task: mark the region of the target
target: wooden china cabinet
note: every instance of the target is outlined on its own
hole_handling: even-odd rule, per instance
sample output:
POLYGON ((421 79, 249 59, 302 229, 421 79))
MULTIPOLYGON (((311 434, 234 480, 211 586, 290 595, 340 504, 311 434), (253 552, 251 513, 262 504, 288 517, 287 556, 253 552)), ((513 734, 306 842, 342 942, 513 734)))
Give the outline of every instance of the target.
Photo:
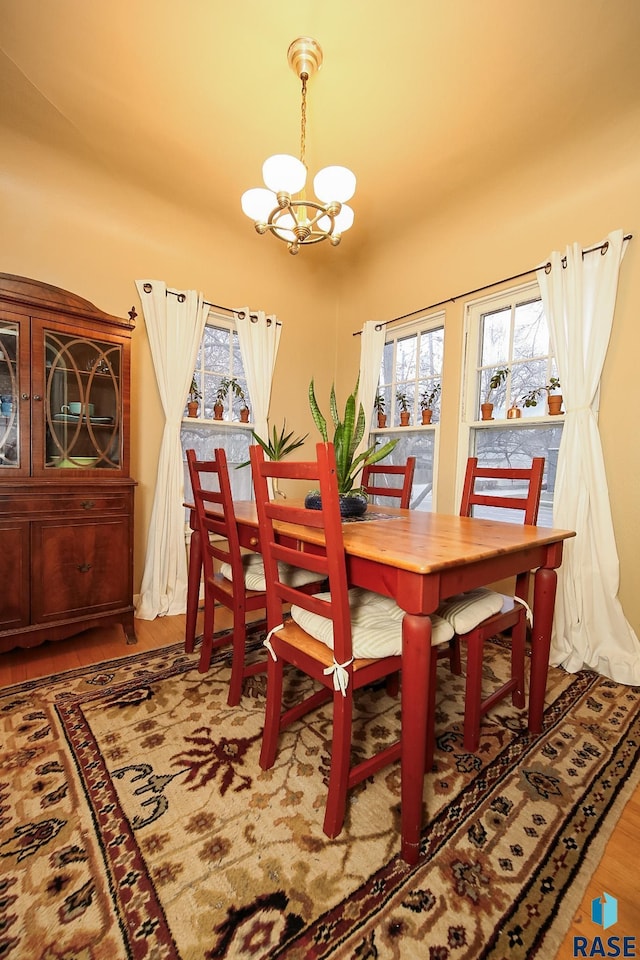
POLYGON ((133 308, 126 320, 108 315, 75 294, 32 279, 0 273, 0 652, 64 638, 105 623, 121 622, 128 642, 135 642, 133 595, 133 508, 135 483, 129 476, 130 341, 136 314, 133 308))

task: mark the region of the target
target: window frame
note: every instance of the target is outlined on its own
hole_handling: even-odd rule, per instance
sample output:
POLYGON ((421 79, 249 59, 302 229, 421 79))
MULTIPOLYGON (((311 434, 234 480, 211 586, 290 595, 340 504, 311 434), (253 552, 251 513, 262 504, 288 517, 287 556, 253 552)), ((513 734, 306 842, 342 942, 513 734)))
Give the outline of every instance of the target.
MULTIPOLYGON (((468 456, 475 456, 477 448, 475 438, 479 431, 493 431, 509 429, 522 429, 563 425, 565 417, 564 413, 549 416, 546 400, 538 405, 543 412, 514 418, 503 416, 490 421, 478 419, 479 396, 482 318, 487 314, 509 307, 513 310, 519 305, 542 299, 539 283, 535 280, 530 282, 506 289, 468 301, 465 306, 458 443, 456 467, 456 503, 460 503, 468 456)), ((549 352, 546 356, 548 370, 554 366, 555 358, 551 334, 549 329, 549 352)), ((548 456, 544 476, 548 476, 550 461, 548 456)), ((512 363, 510 359, 505 362, 506 367, 512 363)), ((531 360, 541 359, 537 356, 531 360)))
MULTIPOLYGON (((418 384, 426 378, 420 376, 417 362, 414 380, 415 385, 412 413, 413 422, 406 426, 392 423, 382 428, 378 427, 374 409, 369 434, 371 444, 375 441, 381 444, 397 437, 402 438, 417 433, 431 433, 433 437, 433 457, 432 472, 433 480, 431 494, 431 512, 437 512, 437 481, 440 451, 439 447, 442 392, 441 388, 438 419, 428 424, 422 424, 419 415, 419 395, 418 384)), ((446 315, 444 309, 385 329, 385 347, 390 341, 394 343, 392 363, 392 377, 389 383, 391 402, 395 414, 397 406, 396 396, 397 388, 397 342, 414 334, 418 335, 439 329, 443 330, 443 347, 442 368, 438 378, 442 388, 444 371, 444 345, 446 330, 446 315)), ((377 393, 383 369, 383 358, 379 375, 377 393)))

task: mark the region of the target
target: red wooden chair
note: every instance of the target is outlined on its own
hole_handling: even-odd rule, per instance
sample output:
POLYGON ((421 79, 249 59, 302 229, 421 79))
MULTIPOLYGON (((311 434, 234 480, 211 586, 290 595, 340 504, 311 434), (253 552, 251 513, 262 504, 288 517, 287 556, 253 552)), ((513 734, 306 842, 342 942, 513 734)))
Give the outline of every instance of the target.
POLYGON ((198 461, 194 449, 188 449, 186 455, 193 492, 194 507, 204 574, 205 598, 204 630, 198 670, 205 673, 209 668, 213 648, 229 641, 224 637, 214 643, 214 613, 216 601, 233 611, 233 641, 231 678, 228 699, 229 706, 238 704, 241 698, 243 678, 266 670, 266 663, 262 661, 245 666, 246 612, 267 608, 262 558, 258 555, 242 556, 238 535, 225 451, 221 449, 214 450, 214 460, 198 461), (214 571, 214 561, 218 561, 225 573, 214 571), (219 489, 210 489, 212 481, 219 489))
MULTIPOLYGON (((264 770, 274 765, 280 731, 322 703, 333 700, 333 727, 328 791, 323 831, 330 837, 338 836, 344 823, 347 790, 401 756, 399 740, 366 760, 351 766, 353 691, 400 670, 401 663, 403 611, 390 599, 368 591, 348 588, 333 444, 317 444, 317 462, 265 461, 262 449, 256 446, 250 448, 261 542, 267 581, 268 638, 267 701, 260 764, 264 770), (321 489, 322 510, 309 510, 298 504, 270 500, 267 481, 268 477, 305 480, 321 489), (283 667, 291 663, 321 684, 321 689, 282 712, 283 667), (312 596, 284 583, 277 570, 280 562, 298 566, 303 564, 329 580, 329 591, 312 596), (282 522, 301 524, 324 531, 325 547, 313 547, 313 552, 302 552, 295 542, 280 540, 274 526, 282 522), (291 619, 284 619, 282 604, 291 604, 291 619)), ((439 621, 433 625, 436 642, 445 642, 453 633, 448 624, 439 621)))
MULTIPOLYGON (((478 749, 481 717, 511 693, 513 705, 520 708, 525 707, 525 650, 529 586, 529 571, 516 577, 515 598, 482 588, 450 598, 438 609, 438 614, 448 620, 456 633, 450 644, 452 651, 452 670, 461 673, 459 643, 467 644, 467 668, 464 725, 464 748, 472 753, 478 749), (511 630, 511 676, 501 687, 482 701, 482 671, 484 642, 498 634, 511 630)), ((468 460, 459 515, 472 516, 474 505, 522 512, 525 524, 535 525, 537 521, 545 459, 533 458, 531 468, 507 468, 479 467, 476 457, 468 460), (526 482, 526 493, 511 497, 504 488, 476 489, 476 480, 526 482)), ((439 656, 447 653, 444 649, 439 656)))
POLYGON ((410 456, 404 465, 378 464, 367 466, 363 469, 362 480, 362 488, 371 496, 395 498, 399 500, 398 507, 408 509, 410 505, 410 499, 416 462, 415 456, 410 456), (397 477, 401 477, 401 481, 397 481, 397 477))

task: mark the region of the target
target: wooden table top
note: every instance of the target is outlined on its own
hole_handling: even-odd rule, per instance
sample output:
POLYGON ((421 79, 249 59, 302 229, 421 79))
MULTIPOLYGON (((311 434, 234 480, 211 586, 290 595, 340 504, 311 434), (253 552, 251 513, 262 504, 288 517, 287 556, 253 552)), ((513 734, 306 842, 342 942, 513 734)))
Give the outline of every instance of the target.
MULTIPOLYGON (((382 515, 386 518, 343 523, 343 537, 347 554, 417 573, 427 575, 463 564, 471 564, 499 556, 522 552, 523 548, 535 548, 558 542, 576 536, 573 531, 452 515, 378 506, 369 507, 371 513, 382 515)), ((282 526, 283 531, 307 543, 323 543, 323 531, 287 524, 282 526)), ((257 527, 256 507, 254 501, 235 501, 236 520, 242 524, 257 527)), ((291 505, 302 506, 304 500, 290 500, 291 505)))

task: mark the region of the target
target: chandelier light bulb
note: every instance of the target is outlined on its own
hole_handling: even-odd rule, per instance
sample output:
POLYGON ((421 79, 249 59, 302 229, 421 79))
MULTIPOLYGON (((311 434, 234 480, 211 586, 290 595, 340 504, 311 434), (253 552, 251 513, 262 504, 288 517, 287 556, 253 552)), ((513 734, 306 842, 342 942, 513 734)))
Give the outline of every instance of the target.
POLYGON ((328 166, 319 171, 314 178, 313 185, 316 196, 324 203, 338 202, 343 203, 351 199, 355 192, 356 186, 356 177, 349 169, 343 166, 328 166))
POLYGON ((352 227, 354 220, 354 212, 352 208, 345 203, 343 203, 339 214, 335 218, 335 227, 334 232, 342 234, 352 227))
POLYGON ((262 169, 264 181, 267 187, 275 193, 285 192, 291 195, 299 193, 305 187, 307 171, 303 163, 294 156, 282 154, 272 156, 265 161, 262 169))
POLYGON ((255 222, 266 223, 272 210, 277 206, 277 198, 273 192, 264 188, 253 188, 248 190, 242 195, 241 204, 243 212, 251 219, 255 222))

